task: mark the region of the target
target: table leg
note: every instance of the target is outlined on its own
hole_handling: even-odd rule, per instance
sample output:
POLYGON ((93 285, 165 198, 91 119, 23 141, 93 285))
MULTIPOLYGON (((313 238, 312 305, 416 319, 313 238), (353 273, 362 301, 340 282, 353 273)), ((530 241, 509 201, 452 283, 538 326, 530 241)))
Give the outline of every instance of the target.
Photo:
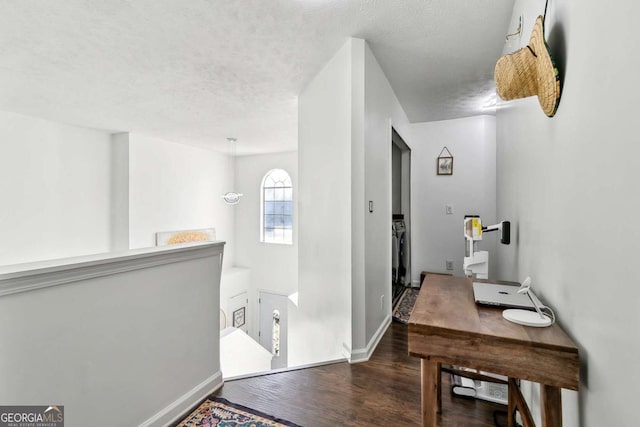
POLYGON ((515 379, 509 377, 508 382, 508 418, 507 427, 515 427, 516 396, 517 392, 515 389, 516 385, 515 379))
POLYGON ((440 411, 440 368, 439 363, 422 357, 421 362, 421 375, 422 421, 423 427, 436 427, 439 425, 438 420, 438 415, 440 411))
POLYGON ((442 413, 442 380, 441 363, 437 363, 437 375, 436 379, 437 383, 436 389, 437 399, 437 413, 440 414, 442 413))
POLYGON ((547 385, 541 385, 541 405, 542 427, 562 427, 562 413, 561 392, 561 388, 547 385))

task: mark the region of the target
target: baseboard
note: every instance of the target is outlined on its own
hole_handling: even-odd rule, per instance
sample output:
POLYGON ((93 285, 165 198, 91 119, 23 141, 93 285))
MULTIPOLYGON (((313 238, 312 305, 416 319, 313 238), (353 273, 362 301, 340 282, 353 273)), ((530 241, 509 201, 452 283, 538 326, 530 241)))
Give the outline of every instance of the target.
POLYGON ((172 403, 139 425, 139 427, 155 427, 166 426, 182 418, 200 402, 223 385, 222 373, 219 371, 180 397, 172 403))
POLYGON ((390 314, 385 318, 376 332, 365 348, 359 349, 355 349, 351 350, 349 359, 349 363, 353 364, 356 363, 360 363, 368 361, 375 350, 378 344, 391 323, 392 319, 390 314))

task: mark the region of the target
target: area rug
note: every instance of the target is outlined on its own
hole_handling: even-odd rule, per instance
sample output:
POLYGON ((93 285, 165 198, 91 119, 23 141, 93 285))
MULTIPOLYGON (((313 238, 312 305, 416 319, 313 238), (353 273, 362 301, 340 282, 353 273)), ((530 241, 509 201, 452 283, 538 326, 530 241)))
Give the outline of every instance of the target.
POLYGON ((247 407, 230 402, 223 398, 209 397, 195 410, 178 424, 176 427, 276 427, 302 427, 296 424, 270 416, 247 407))
POLYGON ((408 288, 404 290, 393 311, 393 320, 400 322, 407 325, 415 304, 417 296, 421 290, 418 288, 408 288))

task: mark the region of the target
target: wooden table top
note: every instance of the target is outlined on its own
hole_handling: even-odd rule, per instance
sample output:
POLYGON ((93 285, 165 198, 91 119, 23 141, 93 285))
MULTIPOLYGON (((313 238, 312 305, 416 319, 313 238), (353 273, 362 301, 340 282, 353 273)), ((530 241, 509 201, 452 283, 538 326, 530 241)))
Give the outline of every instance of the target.
POLYGON ((428 356, 449 363, 459 361, 464 366, 486 369, 493 368, 495 373, 541 382, 546 379, 546 375, 538 375, 535 371, 541 369, 540 364, 557 361, 557 372, 563 377, 553 382, 561 387, 577 390, 579 370, 578 347, 557 324, 544 328, 529 327, 509 322, 501 316, 504 309, 477 305, 473 298, 472 281, 465 277, 430 275, 424 282, 409 320, 409 353, 418 357, 428 356), (528 366, 522 376, 515 375, 519 365, 528 366))

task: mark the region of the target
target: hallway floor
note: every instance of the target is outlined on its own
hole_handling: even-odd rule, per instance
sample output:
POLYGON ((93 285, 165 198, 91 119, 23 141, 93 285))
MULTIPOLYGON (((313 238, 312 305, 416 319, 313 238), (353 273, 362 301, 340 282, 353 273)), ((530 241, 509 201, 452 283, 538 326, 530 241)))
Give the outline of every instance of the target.
MULTIPOLYGON (((370 361, 357 364, 340 363, 226 382, 215 395, 289 421, 308 427, 335 426, 420 426, 420 359, 408 356, 407 345, 407 326, 393 322, 383 337, 370 361)), ((451 396, 448 374, 443 374, 443 426, 494 427, 494 410, 505 412, 497 417, 501 425, 506 425, 506 406, 483 401, 451 396)))

